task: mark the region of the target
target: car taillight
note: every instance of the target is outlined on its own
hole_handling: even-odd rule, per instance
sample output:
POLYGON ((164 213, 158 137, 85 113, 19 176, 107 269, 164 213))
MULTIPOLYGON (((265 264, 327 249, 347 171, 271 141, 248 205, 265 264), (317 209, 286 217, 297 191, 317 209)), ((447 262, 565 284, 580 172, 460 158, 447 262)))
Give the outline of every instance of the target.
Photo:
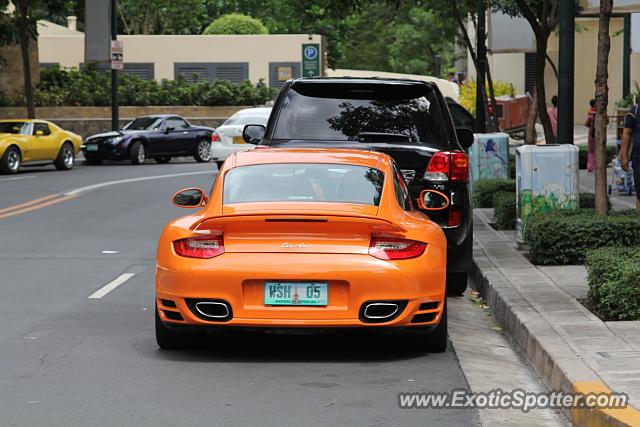
POLYGON ((372 237, 368 253, 372 256, 384 260, 395 260, 415 258, 422 255, 426 247, 426 243, 407 239, 384 237, 372 237))
POLYGON ((220 138, 218 134, 214 132, 213 132, 211 136, 211 142, 216 142, 220 141, 220 138))
POLYGON ((224 253, 224 245, 222 235, 216 236, 200 236, 187 238, 174 241, 173 244, 175 250, 177 254, 184 257, 197 258, 212 258, 220 255, 224 253))
POLYGON ((467 154, 461 151, 452 151, 451 154, 451 173, 450 177, 451 181, 464 182, 468 182, 469 178, 469 162, 467 154))
POLYGON ((442 151, 433 154, 422 179, 426 180, 440 182, 445 182, 449 181, 458 182, 468 182, 469 174, 469 162, 466 153, 459 151, 442 151))
POLYGON ((463 215, 463 211, 460 208, 456 207, 450 207, 449 212, 447 224, 448 227, 452 227, 460 225, 462 222, 463 215))

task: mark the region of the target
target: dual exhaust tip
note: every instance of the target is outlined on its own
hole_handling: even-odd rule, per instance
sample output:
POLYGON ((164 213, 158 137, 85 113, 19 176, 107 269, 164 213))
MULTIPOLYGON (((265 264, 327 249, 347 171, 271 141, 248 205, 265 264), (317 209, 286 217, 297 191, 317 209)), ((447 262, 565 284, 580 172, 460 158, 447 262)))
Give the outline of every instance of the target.
MULTIPOLYGON (((359 315, 360 320, 364 323, 382 323, 390 321, 398 317, 405 308, 407 304, 407 300, 401 300, 397 301, 369 301, 362 304, 359 315)), ((230 304, 223 300, 202 300, 188 299, 186 302, 192 312, 198 317, 204 320, 211 321, 218 321, 223 322, 232 319, 232 310, 230 304)))
POLYGON ((361 307, 359 316, 361 321, 365 323, 382 323, 390 321, 398 317, 407 305, 407 301, 401 301, 369 301, 364 303, 361 307))
POLYGON ((223 300, 203 300, 187 299, 187 304, 192 313, 203 320, 215 322, 215 321, 222 322, 230 320, 233 316, 231 307, 229 303, 223 300))

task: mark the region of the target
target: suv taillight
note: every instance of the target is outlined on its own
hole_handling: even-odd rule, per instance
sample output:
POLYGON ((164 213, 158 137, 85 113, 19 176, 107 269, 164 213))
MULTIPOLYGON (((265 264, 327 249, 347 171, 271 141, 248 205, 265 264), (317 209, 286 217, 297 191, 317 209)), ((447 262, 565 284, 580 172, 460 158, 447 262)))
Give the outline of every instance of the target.
POLYGON ((368 253, 372 256, 384 260, 397 260, 414 258, 422 255, 426 247, 426 243, 412 240, 398 238, 384 237, 372 237, 368 253))
POLYGON ((222 235, 215 235, 213 236, 200 236, 187 238, 174 241, 173 244, 175 250, 178 255, 191 258, 212 258, 220 255, 224 253, 224 245, 222 235))
POLYGON ((467 155, 462 151, 442 151, 433 154, 423 178, 425 180, 440 182, 445 182, 449 181, 458 182, 468 182, 469 176, 469 163, 467 155))

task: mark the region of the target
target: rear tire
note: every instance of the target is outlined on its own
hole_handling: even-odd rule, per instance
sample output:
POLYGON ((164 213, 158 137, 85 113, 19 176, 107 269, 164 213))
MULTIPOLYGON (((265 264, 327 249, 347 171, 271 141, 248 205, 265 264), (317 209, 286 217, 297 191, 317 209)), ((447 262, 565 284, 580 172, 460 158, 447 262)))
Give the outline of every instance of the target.
POLYGON ((57 170, 69 170, 73 168, 75 157, 74 148, 70 143, 66 142, 62 146, 54 163, 57 170))
POLYGON ((18 172, 21 162, 21 154, 19 149, 15 146, 11 146, 6 150, 4 154, 0 160, 0 173, 5 174, 14 174, 18 172))
POLYGON ((204 337, 203 334, 189 330, 174 330, 164 325, 160 318, 157 307, 155 308, 155 332, 157 344, 162 350, 178 350, 192 348, 196 347, 201 344, 204 337))
POLYGON ((194 159, 198 162, 208 162, 212 159, 211 150, 211 141, 204 139, 199 141, 195 148, 194 159))
POLYGON ((447 307, 446 296, 445 299, 443 313, 439 323, 435 329, 428 333, 421 333, 414 343, 414 348, 420 352, 441 353, 446 351, 448 344, 448 334, 447 311, 447 307))
POLYGON ((452 295, 459 296, 463 295, 467 287, 468 277, 468 272, 456 272, 454 273, 447 273, 446 282, 447 292, 452 295))
POLYGON ((172 158, 169 156, 162 156, 160 157, 154 157, 154 159, 157 163, 161 164, 165 164, 170 162, 172 158))
POLYGON ((144 163, 146 159, 146 151, 144 145, 138 141, 133 143, 130 150, 130 160, 133 165, 139 165, 144 163))

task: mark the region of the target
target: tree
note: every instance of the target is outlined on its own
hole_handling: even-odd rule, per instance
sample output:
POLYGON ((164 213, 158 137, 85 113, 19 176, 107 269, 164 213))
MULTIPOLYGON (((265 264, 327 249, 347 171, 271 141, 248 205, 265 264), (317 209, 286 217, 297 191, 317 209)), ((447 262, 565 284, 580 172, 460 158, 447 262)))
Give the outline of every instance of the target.
POLYGON ((394 71, 413 74, 428 74, 435 75, 435 55, 441 55, 444 64, 453 64, 454 60, 456 31, 455 26, 450 25, 447 21, 440 19, 433 11, 416 7, 409 10, 407 19, 396 20, 390 24, 395 27, 394 40, 389 47, 389 63, 394 71))
MULTIPOLYGON (((475 28, 477 23, 478 0, 461 0, 444 2, 441 0, 427 0, 425 6, 430 8, 437 12, 439 19, 444 23, 453 27, 457 27, 459 37, 461 37, 461 41, 468 51, 475 68, 478 69, 478 64, 481 59, 485 65, 487 87, 480 87, 480 92, 483 99, 483 104, 487 113, 489 104, 492 106, 491 110, 494 119, 488 122, 493 122, 496 127, 498 122, 497 111, 497 104, 495 98, 495 94, 490 65, 486 57, 482 58, 478 58, 476 48, 472 42, 467 26, 469 17, 475 28)), ((484 0, 485 7, 489 10, 498 6, 498 0, 484 0)), ((486 113, 484 117, 489 117, 486 113)))
POLYGON ((37 21, 46 17, 55 16, 66 13, 66 0, 13 0, 14 10, 9 12, 7 0, 0 0, 0 44, 19 44, 22 58, 24 81, 24 94, 26 102, 28 118, 35 118, 34 90, 31 75, 32 65, 30 59, 31 42, 37 41, 37 21))
POLYGON ((536 41, 536 93, 534 98, 537 103, 538 114, 544 130, 546 143, 553 143, 554 139, 551 124, 546 107, 545 72, 547 57, 548 39, 557 26, 559 19, 559 4, 560 0, 504 0, 501 5, 502 10, 513 15, 521 15, 527 20, 533 31, 536 41), (516 9, 514 11, 514 6, 513 2, 515 2, 516 9))
POLYGON ((260 20, 247 15, 236 13, 224 15, 215 20, 204 30, 203 34, 207 35, 222 34, 230 35, 237 34, 243 35, 258 34, 268 34, 268 30, 260 20))
POLYGON ((597 62, 595 84, 596 113, 595 120, 595 143, 596 167, 595 178, 596 212, 601 215, 606 215, 608 211, 607 178, 606 163, 606 129, 608 121, 607 117, 608 97, 608 64, 610 49, 610 39, 609 30, 613 7, 613 0, 600 0, 597 62))
POLYGON ((120 23, 119 28, 126 34, 201 34, 203 24, 207 19, 207 13, 206 0, 182 0, 178 2, 173 0, 118 0, 118 11, 120 23))

